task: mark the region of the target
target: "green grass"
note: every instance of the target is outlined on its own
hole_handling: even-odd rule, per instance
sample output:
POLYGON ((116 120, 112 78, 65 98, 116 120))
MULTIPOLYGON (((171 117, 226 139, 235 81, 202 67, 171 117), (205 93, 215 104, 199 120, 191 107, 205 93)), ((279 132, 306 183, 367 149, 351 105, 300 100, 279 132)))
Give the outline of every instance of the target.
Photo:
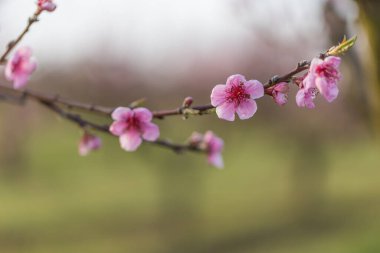
MULTIPOLYGON (((26 143, 26 151, 18 158, 22 160, 22 172, 14 177, 8 177, 3 173, 0 185, 0 253, 103 252, 111 253, 126 252, 152 253, 157 252, 238 252, 295 253, 299 252, 370 253, 380 251, 380 187, 380 148, 368 140, 357 140, 353 138, 345 142, 324 141, 320 142, 322 154, 302 150, 300 141, 257 126, 256 131, 229 131, 229 126, 219 130, 223 135, 227 144, 224 156, 227 167, 221 171, 207 166, 205 157, 194 154, 177 155, 145 143, 137 153, 126 153, 119 148, 117 139, 105 136, 103 149, 84 158, 77 155, 76 147, 80 134, 76 128, 64 122, 58 123, 52 121, 44 127, 34 129, 26 143)), ((178 139, 186 134, 176 131, 177 126, 171 126, 169 121, 163 128, 163 134, 173 132, 178 139)), ((2 170, 16 170, 20 168, 2 164, 2 170)), ((203 129, 195 124, 190 128, 203 129)))

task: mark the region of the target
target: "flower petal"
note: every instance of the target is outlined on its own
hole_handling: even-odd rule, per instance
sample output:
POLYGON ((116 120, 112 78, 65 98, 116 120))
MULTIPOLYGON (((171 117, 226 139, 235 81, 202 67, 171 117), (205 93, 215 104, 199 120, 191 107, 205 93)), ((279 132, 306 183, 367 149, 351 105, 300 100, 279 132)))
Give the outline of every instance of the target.
POLYGON ((111 116, 113 120, 118 120, 116 121, 125 120, 130 117, 133 116, 133 112, 130 108, 122 107, 118 107, 113 111, 111 116))
POLYGON ((314 104, 313 100, 315 97, 314 95, 310 94, 310 92, 308 90, 304 89, 300 89, 297 93, 296 98, 296 102, 299 107, 305 107, 309 109, 311 109, 315 108, 315 104, 314 104))
POLYGON ((314 72, 309 72, 305 77, 302 83, 303 83, 303 87, 306 89, 314 88, 316 87, 315 84, 315 80, 317 76, 316 76, 314 72))
POLYGON ((319 78, 316 78, 315 82, 316 86, 321 94, 324 95, 328 92, 328 87, 329 89, 328 85, 329 86, 327 81, 326 78, 321 77, 317 77, 319 78))
POLYGON ((333 101, 337 98, 339 93, 339 89, 337 85, 331 85, 331 86, 328 91, 328 94, 324 95, 325 99, 329 102, 331 103, 333 101))
POLYGON ((332 82, 329 83, 325 78, 317 78, 316 81, 316 85, 320 92, 328 102, 331 102, 336 99, 339 93, 339 90, 336 84, 332 82))
POLYGON ((290 90, 289 84, 285 82, 281 82, 274 86, 274 90, 278 92, 285 93, 289 92, 289 88, 290 90))
POLYGON ((296 97, 296 102, 299 107, 305 107, 305 89, 301 89, 297 92, 296 97))
POLYGON ((47 2, 49 3, 44 3, 41 7, 42 9, 50 12, 54 11, 56 9, 56 5, 53 3, 51 3, 47 2))
POLYGON ((250 98, 256 99, 260 98, 264 96, 264 88, 262 83, 256 80, 250 80, 246 82, 245 81, 244 87, 245 85, 246 92, 252 97, 250 98))
POLYGON ((219 169, 222 169, 224 166, 223 158, 221 154, 222 153, 212 153, 208 155, 208 160, 209 164, 219 169))
POLYGON ((321 93, 327 101, 331 103, 332 102, 336 99, 339 93, 339 90, 337 85, 333 84, 328 84, 328 86, 325 92, 323 94, 321 91, 321 93))
POLYGON ((285 105, 287 102, 288 101, 287 94, 286 94, 279 92, 275 93, 277 92, 275 92, 273 96, 274 99, 277 104, 281 106, 285 105))
POLYGON ((18 75, 13 77, 13 87, 16 89, 20 89, 24 87, 28 81, 29 80, 29 76, 25 74, 21 74, 23 75, 18 75))
POLYGON ((242 83, 246 82, 246 78, 243 75, 237 74, 233 75, 232 75, 227 79, 226 86, 237 86, 241 84, 242 83))
POLYGON ((26 58, 30 58, 32 54, 32 51, 30 47, 24 47, 20 48, 19 51, 18 49, 16 53, 19 57, 26 58))
POLYGON ((234 121, 235 117, 235 107, 234 103, 230 103, 226 102, 216 107, 216 113, 219 118, 222 119, 229 121, 234 121))
POLYGON ((37 63, 34 58, 29 58, 31 59, 27 62, 24 62, 22 66, 22 71, 29 74, 29 75, 33 73, 36 69, 37 67, 37 63))
POLYGON ((334 56, 331 56, 327 57, 324 61, 328 64, 329 64, 335 68, 336 69, 340 66, 341 60, 341 58, 339 57, 334 56))
POLYGON ((321 59, 319 58, 313 58, 310 64, 309 72, 315 72, 316 68, 320 65, 324 63, 325 62, 321 59))
POLYGON ((86 133, 81 139, 79 144, 78 151, 81 156, 85 156, 89 154, 91 151, 99 149, 101 146, 101 140, 99 137, 89 134, 86 133))
POLYGON ((146 108, 141 107, 139 108, 133 109, 134 113, 135 113, 135 117, 142 122, 150 122, 152 119, 153 115, 152 115, 151 111, 146 108))
POLYGON ((307 89, 314 88, 316 87, 315 80, 318 75, 317 76, 316 71, 317 67, 323 64, 323 60, 322 60, 318 58, 314 58, 311 62, 309 70, 303 81, 303 87, 307 89))
POLYGON ((8 61, 6 66, 5 69, 5 76, 8 81, 13 81, 14 76, 13 71, 13 63, 12 65, 11 61, 8 61))
POLYGON ((123 121, 116 121, 112 123, 109 129, 109 130, 113 135, 120 136, 124 134, 127 128, 127 123, 123 121))
POLYGON ((207 131, 204 136, 204 140, 206 144, 209 151, 213 153, 220 152, 223 150, 224 143, 222 139, 217 136, 211 131, 207 131))
POLYGON ((124 134, 120 136, 119 140, 122 148, 127 151, 134 151, 140 146, 142 142, 142 138, 140 136, 139 132, 134 130, 129 130, 131 131, 128 131, 124 134))
POLYGON ((218 106, 224 103, 226 99, 226 93, 225 88, 226 90, 226 85, 218 84, 220 85, 216 85, 212 90, 211 97, 210 95, 211 100, 211 104, 214 106, 218 106))
POLYGON ((249 119, 250 118, 255 114, 257 110, 257 106, 256 102, 253 99, 249 99, 249 100, 242 101, 237 108, 236 112, 241 120, 249 119))
POLYGON ((159 127, 155 124, 148 122, 143 124, 142 125, 141 129, 142 131, 142 135, 143 139, 147 140, 148 141, 156 141, 158 138, 160 134, 159 127))

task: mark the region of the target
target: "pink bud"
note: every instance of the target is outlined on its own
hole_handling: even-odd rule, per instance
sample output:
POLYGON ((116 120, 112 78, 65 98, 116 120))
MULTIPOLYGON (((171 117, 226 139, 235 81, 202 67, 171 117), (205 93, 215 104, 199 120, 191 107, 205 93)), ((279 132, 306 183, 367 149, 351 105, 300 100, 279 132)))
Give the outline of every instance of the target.
POLYGON ((191 146, 195 146, 195 147, 200 145, 200 144, 203 140, 203 135, 201 133, 197 132, 193 132, 188 141, 191 146))
POLYGON ((191 97, 186 97, 183 102, 182 106, 185 108, 189 108, 193 103, 193 98, 191 97))
POLYGON ((56 8, 57 7, 55 3, 54 4, 53 0, 38 0, 37 4, 39 9, 42 11, 44 11, 53 12, 56 8))
POLYGON ((276 103, 281 106, 286 104, 288 100, 287 98, 287 94, 289 90, 289 86, 288 83, 284 82, 281 82, 273 87, 272 94, 272 96, 276 103))
POLYGON ((203 135, 197 132, 194 132, 191 136, 189 140, 189 144, 195 147, 197 147, 207 152, 208 163, 213 166, 217 168, 222 169, 224 165, 222 156, 222 152, 224 144, 223 140, 217 136, 211 131, 208 131, 203 135))
POLYGON ((81 156, 85 156, 89 154, 92 151, 99 149, 101 146, 101 139, 98 137, 93 135, 86 132, 85 132, 81 139, 79 143, 78 151, 81 156))

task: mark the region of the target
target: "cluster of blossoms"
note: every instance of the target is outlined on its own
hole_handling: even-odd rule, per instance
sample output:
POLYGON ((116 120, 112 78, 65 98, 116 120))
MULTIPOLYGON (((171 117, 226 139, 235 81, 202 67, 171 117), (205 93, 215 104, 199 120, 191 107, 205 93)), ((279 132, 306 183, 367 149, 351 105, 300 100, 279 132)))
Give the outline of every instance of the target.
MULTIPOLYGON (((296 104, 300 107, 305 107, 310 109, 315 107, 314 100, 319 93, 330 103, 337 98, 339 91, 337 84, 341 77, 339 66, 341 61, 339 57, 326 54, 319 58, 315 58, 303 68, 295 72, 300 73, 308 68, 308 72, 301 77, 287 76, 264 85, 257 80, 247 80, 243 75, 237 74, 230 76, 225 83, 216 85, 212 90, 210 98, 212 107, 214 107, 217 115, 221 120, 235 121, 235 113, 242 120, 247 120, 254 116, 258 109, 256 100, 266 95, 271 96, 276 104, 283 106, 288 102, 289 83, 292 82, 299 87, 296 97, 296 104)), ((120 144, 123 149, 130 152, 137 150, 143 141, 154 142, 158 140, 160 133, 158 125, 152 123, 153 114, 149 109, 141 107, 137 108, 117 107, 111 114, 113 122, 109 127, 108 132, 119 137, 120 144)), ((9 48, 0 60, 2 63, 6 62, 5 71, 5 78, 13 83, 13 89, 20 89, 24 88, 37 66, 36 62, 29 47, 20 48, 6 61, 6 57, 11 50, 21 39, 31 25, 43 11, 52 12, 56 9, 56 4, 51 0, 37 0, 37 9, 27 28, 15 42, 10 44, 9 48)), ((222 151, 224 145, 223 140, 209 130, 204 134, 194 132, 186 143, 186 148, 204 151, 207 155, 209 164, 219 168, 223 167, 222 151)), ((78 147, 79 154, 84 156, 101 147, 101 139, 85 130, 78 147)), ((185 99, 181 109, 190 109, 193 101, 190 97, 185 99)), ((354 42, 354 38, 349 41, 344 40, 341 44, 349 48, 345 43, 354 42)))
MULTIPOLYGON (((251 118, 257 112, 257 105, 255 99, 263 97, 264 93, 273 97, 274 101, 279 105, 283 105, 288 102, 289 82, 281 82, 275 85, 265 88, 258 80, 251 80, 247 81, 243 75, 232 75, 227 80, 225 85, 219 84, 214 87, 211 94, 211 104, 216 107, 216 112, 219 118, 229 121, 235 121, 235 111, 242 120, 251 118)), ((324 59, 316 58, 312 60, 307 74, 301 77, 297 77, 293 79, 294 83, 300 88, 296 96, 296 102, 299 107, 305 107, 310 109, 315 107, 314 100, 319 92, 329 103, 337 98, 339 91, 337 84, 341 77, 339 67, 341 59, 335 56, 329 56, 324 59)))
POLYGON ((340 57, 330 56, 323 60, 318 58, 313 59, 310 66, 308 73, 302 78, 298 82, 300 89, 297 94, 296 99, 297 105, 301 107, 313 108, 315 107, 314 100, 319 92, 329 102, 331 102, 337 98, 339 91, 337 84, 340 79, 341 79, 341 75, 339 71, 339 66, 341 61, 340 57))

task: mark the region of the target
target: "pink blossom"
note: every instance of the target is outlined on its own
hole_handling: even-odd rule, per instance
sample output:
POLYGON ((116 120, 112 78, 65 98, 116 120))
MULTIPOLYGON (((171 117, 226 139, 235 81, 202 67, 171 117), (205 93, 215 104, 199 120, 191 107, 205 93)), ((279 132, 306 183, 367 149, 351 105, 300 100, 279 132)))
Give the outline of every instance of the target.
POLYGON ((37 4, 39 9, 42 11, 44 11, 53 12, 56 8, 57 7, 55 3, 54 4, 53 0, 38 0, 37 4))
POLYGON ((85 132, 82 137, 79 143, 78 150, 78 151, 81 156, 85 156, 89 154, 92 151, 99 149, 101 146, 101 139, 98 137, 89 133, 85 132))
POLYGON ((223 168, 224 165, 222 155, 221 153, 223 149, 224 143, 222 139, 218 137, 211 131, 207 131, 204 136, 204 140, 206 144, 208 155, 208 163, 218 168, 223 168))
POLYGON ((296 96, 296 102, 299 107, 305 107, 311 109, 315 108, 315 105, 313 101, 318 93, 318 90, 315 88, 309 88, 309 89, 305 87, 306 88, 301 88, 298 92, 296 96))
POLYGON ((328 102, 331 102, 337 98, 339 91, 337 84, 341 77, 340 71, 339 70, 339 66, 341 61, 340 57, 330 56, 323 60, 318 58, 314 58, 311 63, 309 71, 303 82, 305 88, 309 89, 312 88, 317 88, 319 91, 328 102))
POLYGON ((147 141, 154 141, 158 139, 159 135, 159 127, 151 122, 153 115, 148 109, 144 108, 138 108, 132 109, 123 107, 119 107, 112 112, 112 117, 114 121, 110 127, 110 132, 115 135, 119 137, 121 147, 127 151, 135 151, 140 145, 143 139, 147 141))
POLYGON ((30 47, 25 47, 17 50, 16 52, 8 62, 5 68, 5 76, 9 81, 13 81, 13 86, 15 89, 19 89, 25 86, 29 79, 31 75, 35 70, 37 66, 35 60, 31 57, 32 53, 30 47))
POLYGON ((286 104, 288 100, 287 94, 289 90, 289 86, 288 83, 284 82, 280 82, 282 83, 279 83, 273 87, 272 94, 271 94, 276 103, 281 106, 286 104))
POLYGON ((211 165, 221 169, 224 165, 222 155, 221 153, 223 149, 224 143, 222 139, 217 136, 211 131, 208 131, 203 135, 197 132, 195 132, 191 135, 190 140, 190 144, 197 147, 204 148, 207 153, 208 159, 208 163, 211 165))
POLYGON ((211 104, 216 107, 216 112, 219 118, 224 119, 230 121, 234 121, 235 117, 235 111, 238 115, 242 120, 251 118, 257 110, 257 105, 254 99, 260 98, 264 96, 264 87, 260 82, 256 80, 252 80, 246 81, 245 77, 239 74, 230 76, 227 80, 226 85, 220 84, 215 86, 212 91, 211 96, 211 104))

